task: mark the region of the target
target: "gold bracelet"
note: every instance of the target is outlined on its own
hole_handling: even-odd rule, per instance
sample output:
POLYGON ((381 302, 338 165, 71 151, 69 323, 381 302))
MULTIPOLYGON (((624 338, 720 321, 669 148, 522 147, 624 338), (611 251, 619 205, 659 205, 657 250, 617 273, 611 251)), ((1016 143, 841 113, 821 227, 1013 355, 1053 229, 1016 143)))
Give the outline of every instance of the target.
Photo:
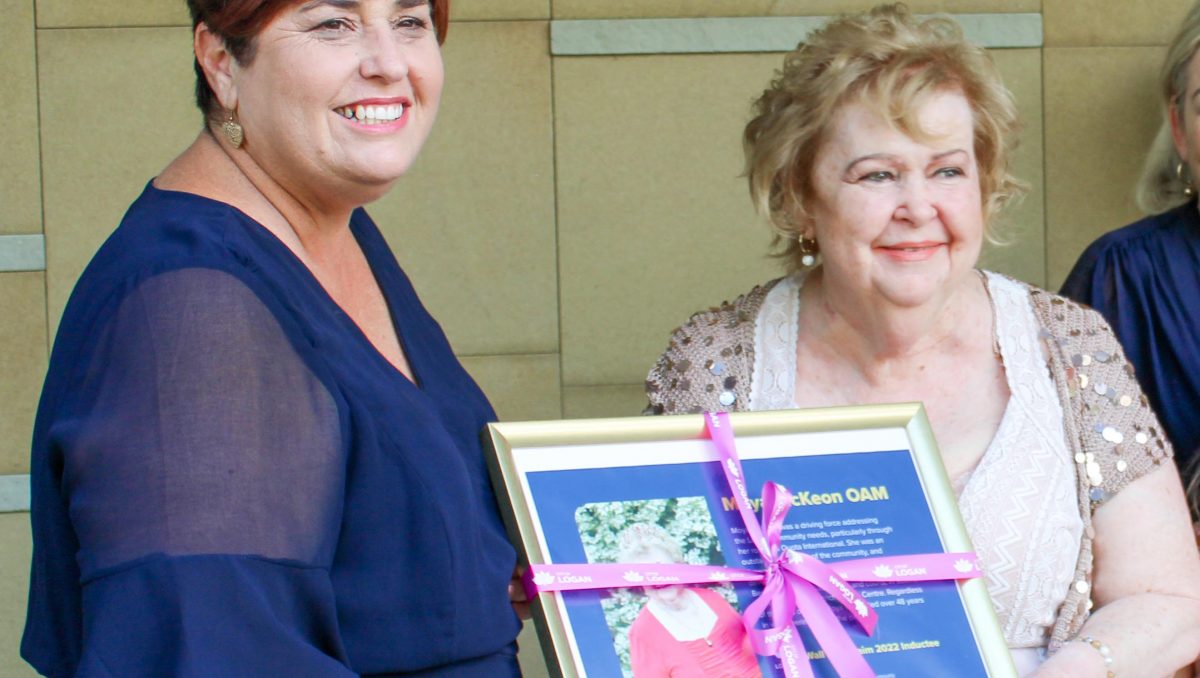
POLYGON ((1115 678, 1115 674, 1111 669, 1113 659, 1110 648, 1100 641, 1090 636, 1083 636, 1076 639, 1090 646, 1099 652, 1104 662, 1107 673, 1107 678, 1115 678))

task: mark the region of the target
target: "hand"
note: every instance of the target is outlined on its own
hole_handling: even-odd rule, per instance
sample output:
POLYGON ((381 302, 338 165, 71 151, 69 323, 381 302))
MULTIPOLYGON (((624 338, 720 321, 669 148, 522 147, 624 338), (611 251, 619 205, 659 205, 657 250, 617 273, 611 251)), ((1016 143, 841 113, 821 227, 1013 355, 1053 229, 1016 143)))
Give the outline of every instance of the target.
POLYGON ((530 619, 531 615, 530 604, 527 598, 522 578, 524 574, 525 568, 518 564, 515 568, 508 587, 508 594, 514 610, 518 616, 522 621, 530 619))

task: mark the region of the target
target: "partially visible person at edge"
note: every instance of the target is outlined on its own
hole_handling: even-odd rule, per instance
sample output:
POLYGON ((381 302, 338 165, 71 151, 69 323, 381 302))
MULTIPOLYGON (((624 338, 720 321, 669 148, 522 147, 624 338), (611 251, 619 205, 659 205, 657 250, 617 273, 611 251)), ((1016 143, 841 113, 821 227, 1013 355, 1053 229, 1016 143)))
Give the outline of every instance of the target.
POLYGON ((446 35, 449 0, 191 0, 198 99, 205 125, 196 140, 147 185, 79 280, 61 322, 39 408, 32 451, 33 564, 22 656, 48 676, 402 676, 519 676, 514 641, 521 625, 507 594, 515 562, 486 475, 478 434, 494 411, 455 357, 362 205, 381 198, 413 164, 436 118, 443 79, 440 42, 446 35))
POLYGON ((1198 210, 1196 177, 1200 177, 1200 48, 1200 4, 1193 6, 1168 48, 1158 84, 1165 118, 1148 154, 1136 194, 1139 207, 1151 216, 1102 236, 1085 250, 1063 285, 1060 293, 1099 311, 1112 326, 1136 372, 1136 376, 1176 450, 1178 467, 1184 470, 1200 445, 1200 342, 1200 214, 1198 210))
POLYGON ((1105 321, 1095 312, 1016 280, 975 268, 983 241, 1001 207, 1018 191, 1008 167, 1018 128, 1014 103, 985 51, 964 41, 960 28, 948 19, 917 20, 900 4, 832 21, 787 56, 782 70, 760 98, 743 138, 753 201, 787 240, 788 275, 693 318, 675 332, 665 353, 648 375, 649 412, 669 414, 717 410, 758 410, 923 401, 982 567, 1007 642, 1022 676, 1164 676, 1192 662, 1200 649, 1200 564, 1172 451, 1105 321))
MULTIPOLYGON (((761 672, 740 615, 716 590, 702 586, 663 585, 643 587, 647 602, 628 629, 632 678, 761 678, 761 672)), ((680 543, 663 528, 652 523, 634 523, 623 530, 618 537, 618 563, 676 564, 685 562, 680 543)))

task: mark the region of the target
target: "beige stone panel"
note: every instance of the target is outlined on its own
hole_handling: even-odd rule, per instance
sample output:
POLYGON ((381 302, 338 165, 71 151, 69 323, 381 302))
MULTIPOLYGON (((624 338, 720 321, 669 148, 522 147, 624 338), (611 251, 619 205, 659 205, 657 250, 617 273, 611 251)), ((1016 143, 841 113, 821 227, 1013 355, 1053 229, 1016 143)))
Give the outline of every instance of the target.
MULTIPOLYGON (((595 418, 639 416, 647 403, 643 384, 636 385, 568 386, 563 388, 563 418, 595 418)), ((646 371, 651 365, 647 364, 646 371)))
POLYGON ((194 84, 190 32, 181 28, 143 28, 135 29, 40 30, 38 41, 49 307, 52 329, 56 327, 67 297, 87 262, 143 188, 145 184, 192 141, 201 128, 200 115, 192 102, 194 84))
MULTIPOLYGON (((744 16, 809 16, 832 15, 867 10, 880 3, 876 0, 609 0, 600 3, 594 0, 552 0, 553 18, 558 19, 644 18, 655 17, 721 17, 744 16)), ((1038 12, 1041 7, 1041 0, 909 0, 906 4, 916 13, 1038 12)))
POLYGON ((986 245, 980 265, 1037 285, 1045 285, 1045 202, 1043 156, 1042 60, 1040 49, 1017 50, 995 50, 991 51, 1005 83, 1014 95, 1023 127, 1012 167, 1013 174, 1029 186, 1029 191, 1020 202, 1010 206, 998 219, 996 231, 1007 244, 999 246, 986 245))
POLYGON ((457 38, 457 26, 452 22, 465 21, 546 19, 550 18, 550 0, 508 0, 501 2, 494 0, 453 0, 451 15, 452 26, 449 33, 457 38))
POLYGON ((415 167, 387 197, 369 208, 426 303, 460 354, 550 353, 558 350, 550 68, 546 22, 482 22, 460 24, 446 47, 446 89, 437 126, 415 167))
POLYGON ((522 675, 526 678, 548 678, 549 674, 533 621, 527 619, 517 640, 519 650, 518 657, 522 675))
POLYGON ((37 120, 37 93, 33 6, 31 0, 0 0, 0 10, 4 19, 0 24, 0 89, 6 95, 0 98, 0 118, 6 122, 0 126, 0 145, 4 158, 0 165, 0 234, 41 233, 40 175, 37 120))
POLYGON ((1193 4, 1193 0, 1144 0, 1137 2, 1126 0, 1043 0, 1044 44, 1049 47, 1086 46, 1115 46, 1166 45, 1188 10, 1193 4))
POLYGON ((30 445, 34 418, 47 363, 47 345, 44 276, 42 272, 0 273, 0 324, 0 396, 0 475, 29 473, 30 445))
POLYGON ((559 370, 559 356, 555 354, 532 355, 464 356, 460 360, 488 397, 501 421, 560 419, 561 415, 561 402, 559 370))
POLYGON ((28 512, 0 514, 0 676, 7 678, 32 678, 38 674, 19 657, 19 646, 25 621, 32 547, 28 512))
POLYGON ((182 0, 122 0, 118 2, 80 2, 76 0, 36 0, 38 28, 168 26, 190 26, 191 22, 186 2, 182 0))
POLYGON ((741 174, 740 138, 751 104, 782 59, 780 54, 556 58, 555 74, 562 334, 564 385, 641 384, 651 363, 664 349, 670 332, 695 311, 740 294, 759 282, 780 275, 780 268, 766 258, 771 231, 753 212, 741 174))
POLYGON ((1047 281, 1051 289, 1058 289, 1083 249, 1100 235, 1139 218, 1132 193, 1147 149, 1159 126, 1160 114, 1155 93, 1154 75, 1164 54, 1161 47, 1108 47, 1104 48, 1049 48, 1045 50, 1045 133, 1047 224, 1047 281))

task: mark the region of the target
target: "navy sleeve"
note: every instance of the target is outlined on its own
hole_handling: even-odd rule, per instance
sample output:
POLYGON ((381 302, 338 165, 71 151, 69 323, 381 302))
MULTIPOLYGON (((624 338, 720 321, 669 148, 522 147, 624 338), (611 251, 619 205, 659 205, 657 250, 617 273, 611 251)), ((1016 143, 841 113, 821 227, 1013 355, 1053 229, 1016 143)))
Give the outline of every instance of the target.
POLYGON ((24 656, 47 675, 114 676, 351 676, 340 638, 334 593, 329 574, 342 514, 345 454, 338 400, 303 357, 303 336, 285 327, 287 314, 231 271, 192 268, 165 272, 127 285, 99 322, 86 323, 67 316, 58 341, 78 346, 55 354, 34 440, 32 517, 36 544, 24 656))

